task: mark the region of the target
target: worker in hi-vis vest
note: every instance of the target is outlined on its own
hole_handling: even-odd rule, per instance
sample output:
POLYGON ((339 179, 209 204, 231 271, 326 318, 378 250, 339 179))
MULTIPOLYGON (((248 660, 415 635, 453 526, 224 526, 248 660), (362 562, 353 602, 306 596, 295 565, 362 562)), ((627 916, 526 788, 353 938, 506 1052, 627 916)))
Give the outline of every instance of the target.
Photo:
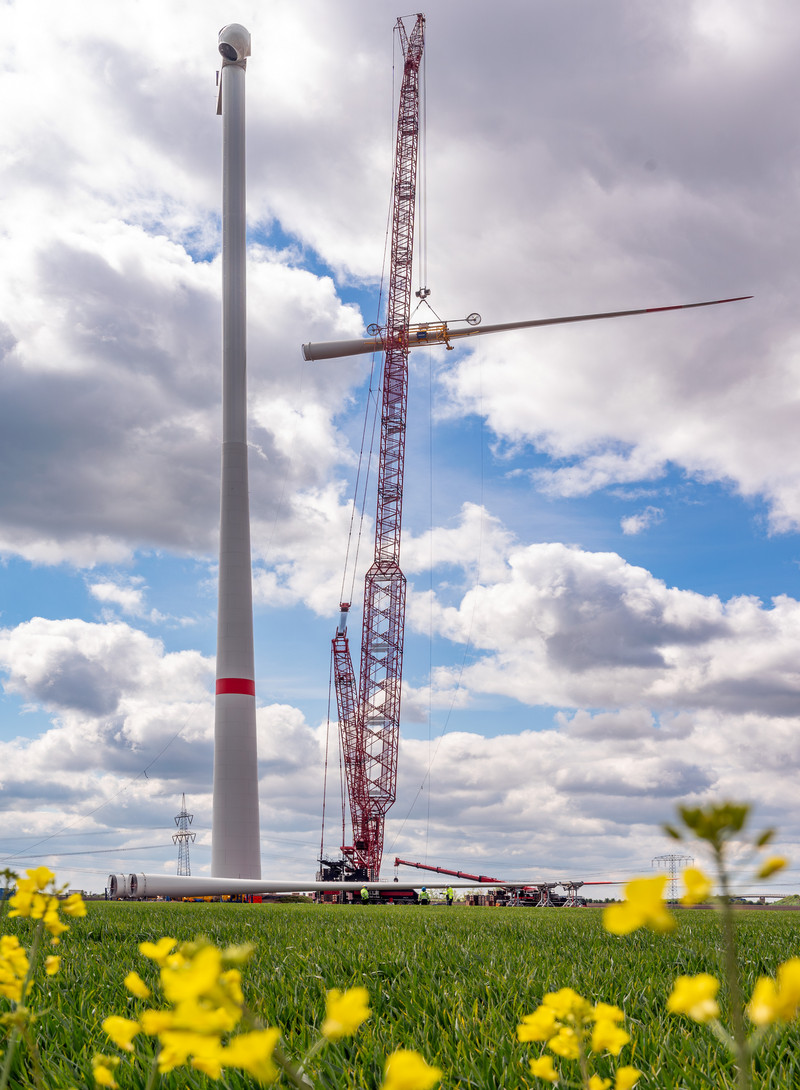
POLYGON ((419 903, 425 905, 429 904, 429 895, 426 887, 422 887, 419 896, 419 903))
POLYGON ((370 894, 366 886, 363 886, 360 892, 361 900, 362 905, 369 905, 370 894))
POLYGON ((446 902, 448 906, 452 906, 454 898, 454 892, 452 887, 448 886, 446 890, 446 902))

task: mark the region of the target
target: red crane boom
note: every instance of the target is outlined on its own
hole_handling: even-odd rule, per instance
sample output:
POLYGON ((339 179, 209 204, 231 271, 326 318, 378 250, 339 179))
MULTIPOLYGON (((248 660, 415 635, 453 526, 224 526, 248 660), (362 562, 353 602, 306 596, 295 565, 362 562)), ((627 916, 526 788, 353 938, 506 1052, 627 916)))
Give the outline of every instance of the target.
POLYGON ((424 16, 420 13, 409 36, 401 18, 396 23, 404 58, 396 134, 390 261, 386 325, 390 335, 386 343, 383 372, 374 560, 365 577, 360 674, 357 692, 347 633, 348 602, 341 603, 340 623, 332 643, 333 667, 353 840, 341 849, 352 867, 374 880, 379 877, 383 851, 385 814, 395 801, 403 652, 406 582, 400 567, 400 551, 408 377, 408 343, 405 335, 410 319, 419 124, 419 81, 424 42, 424 16))
POLYGON ((394 861, 394 866, 404 865, 415 868, 466 879, 472 879, 479 883, 496 882, 502 882, 502 880, 487 876, 468 873, 406 860, 397 857, 394 861))

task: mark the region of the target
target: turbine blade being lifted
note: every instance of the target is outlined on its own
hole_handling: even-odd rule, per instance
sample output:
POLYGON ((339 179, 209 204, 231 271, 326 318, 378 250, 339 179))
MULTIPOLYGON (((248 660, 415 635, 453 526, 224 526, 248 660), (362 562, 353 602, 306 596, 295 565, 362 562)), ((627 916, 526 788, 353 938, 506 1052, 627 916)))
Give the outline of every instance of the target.
MULTIPOLYGON (((453 340, 485 334, 545 326, 580 322, 704 307, 745 300, 753 297, 745 296, 686 304, 530 320, 481 326, 469 325, 465 328, 450 328, 447 323, 421 324, 395 334, 396 343, 407 344, 409 348, 440 343, 450 344, 453 340)), ((303 358, 307 361, 331 359, 383 351, 389 341, 388 331, 384 331, 371 338, 311 343, 302 345, 303 358)))

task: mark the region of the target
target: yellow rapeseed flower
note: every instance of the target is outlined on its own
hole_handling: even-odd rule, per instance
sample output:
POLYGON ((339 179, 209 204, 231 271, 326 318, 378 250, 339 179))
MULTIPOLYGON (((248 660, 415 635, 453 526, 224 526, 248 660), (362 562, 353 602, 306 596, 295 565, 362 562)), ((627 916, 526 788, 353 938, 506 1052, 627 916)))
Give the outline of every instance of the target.
POLYGON ((241 1009, 230 1010, 224 1005, 217 1006, 213 1001, 204 998, 199 1001, 193 1000, 186 1000, 176 1005, 172 1013, 172 1021, 169 1028, 190 1030, 201 1034, 221 1036, 232 1031, 241 1018, 241 1009))
POLYGON ((35 893, 31 883, 28 884, 27 889, 24 885, 24 880, 20 880, 17 884, 15 893, 10 897, 9 902, 10 909, 8 913, 9 917, 30 917, 33 905, 33 900, 35 893))
POLYGON ((102 1028, 109 1038, 120 1048, 126 1051, 133 1051, 132 1039, 142 1030, 139 1022, 114 1015, 110 1015, 102 1023, 102 1028))
POLYGON ((222 1071, 222 1058, 223 1048, 218 1038, 203 1035, 193 1039, 190 1062, 191 1066, 216 1080, 220 1078, 222 1071))
POLYGON ((595 1021, 605 1020, 615 1022, 620 1022, 624 1020, 624 1012, 617 1006, 605 1003, 601 1001, 592 1008, 591 1015, 595 1021))
POLYGON ((554 1036, 547 1042, 547 1047, 556 1054, 566 1059, 578 1059, 580 1054, 580 1036, 572 1026, 566 1026, 562 1025, 554 1036))
POLYGON ((29 961, 25 950, 20 944, 16 936, 3 935, 0 939, 0 994, 16 1003, 22 1001, 22 988, 29 969, 29 961))
POLYGON ((139 1019, 143 1032, 149 1036, 157 1036, 165 1031, 173 1028, 175 1020, 175 1015, 173 1011, 169 1010, 159 1010, 152 1009, 143 1011, 139 1019))
POLYGON ((337 988, 328 991, 326 999, 326 1015, 321 1028, 322 1035, 331 1041, 355 1034, 359 1027, 370 1017, 369 994, 365 987, 354 987, 343 992, 337 988))
MULTIPOLYGON (((224 1065, 241 1067, 263 1081, 271 1081, 278 1075, 270 1060, 279 1034, 266 1031, 243 1035, 223 1045, 223 1040, 234 1030, 241 1019, 243 1000, 240 969, 224 966, 244 962, 253 950, 249 945, 229 948, 222 952, 206 940, 181 943, 176 949, 176 940, 164 937, 156 943, 148 942, 140 944, 140 951, 159 965, 162 989, 171 1007, 163 1010, 151 1009, 142 1012, 138 1023, 143 1033, 159 1039, 158 1070, 163 1073, 188 1064, 214 1079, 219 1079, 224 1065)), ((132 972, 124 980, 130 993, 146 999, 151 992, 138 973, 132 972)))
POLYGON ((69 929, 68 925, 62 923, 58 913, 61 908, 69 915, 85 915, 85 907, 80 895, 74 894, 62 904, 56 895, 55 882, 55 875, 49 868, 42 866, 26 871, 28 877, 17 881, 16 890, 9 902, 10 908, 9 917, 18 917, 42 920, 45 928, 51 935, 53 944, 57 944, 61 934, 69 929))
POLYGON ((0 958, 7 962, 17 975, 26 975, 28 970, 29 965, 27 955, 16 936, 4 935, 0 939, 0 958))
POLYGON ((18 916, 39 919, 43 916, 47 906, 48 898, 42 896, 42 892, 52 886, 55 880, 55 874, 48 868, 43 866, 38 868, 26 870, 27 878, 17 880, 15 893, 10 899, 10 907, 9 916, 14 917, 18 916))
POLYGON ((788 864, 789 860, 783 856, 771 856, 764 862, 757 872, 757 877, 761 879, 765 879, 769 877, 773 874, 785 868, 788 864))
POLYGON ((30 917, 34 919, 42 919, 48 914, 57 916, 58 906, 58 902, 56 898, 40 892, 34 892, 31 896, 31 900, 30 917))
POLYGON ((215 1080, 220 1079, 222 1072, 222 1063, 220 1058, 221 1046, 219 1042, 209 1038, 204 1038, 208 1042, 202 1052, 196 1052, 192 1057, 190 1063, 193 1068, 200 1071, 215 1080))
POLYGON ((113 1076, 113 1071, 119 1064, 119 1058, 96 1054, 93 1058, 93 1075, 95 1083, 99 1086, 111 1088, 113 1090, 118 1086, 113 1076))
POLYGON ((41 892, 55 879, 53 874, 46 866, 27 871, 29 878, 18 880, 15 894, 10 899, 9 917, 19 917, 45 921, 44 925, 57 942, 59 935, 68 929, 67 925, 61 923, 58 916, 59 904, 57 897, 41 892))
POLYGON ((673 1013, 686 1014, 699 1023, 706 1023, 718 1017, 719 1008, 715 998, 719 988, 719 981, 709 974, 703 973, 692 977, 680 975, 675 982, 672 992, 668 999, 667 1009, 673 1013))
POLYGON ((774 980, 766 977, 761 977, 756 982, 750 1002, 746 1008, 749 1019, 758 1026, 770 1025, 778 1020, 778 991, 774 980))
POLYGON ((60 935, 69 929, 69 926, 61 922, 58 914, 59 904, 57 898, 53 897, 49 899, 48 904, 42 918, 46 930, 51 934, 53 943, 58 944, 60 935))
MULTIPOLYGON (((230 966, 244 963, 253 951, 250 945, 229 947, 223 952, 204 939, 177 945, 175 939, 166 937, 156 942, 145 942, 140 945, 141 953, 159 965, 162 989, 171 1006, 165 1010, 145 1009, 136 1023, 125 1019, 107 1020, 103 1027, 125 1048, 138 1031, 158 1039, 158 1071, 165 1074, 186 1064, 216 1080, 220 1078, 224 1067, 240 1068, 262 1082, 273 1082, 279 1075, 272 1056, 281 1033, 272 1029, 244 1033, 224 1041, 241 1020, 243 1001, 240 969, 230 966)), ((354 989, 346 995, 341 1017, 356 1021, 351 1033, 370 1012, 365 1008, 356 1019, 352 1007, 354 999, 368 998, 365 989, 354 989)), ((126 988, 135 996, 146 1000, 151 993, 137 972, 131 972, 125 979, 126 988)))
POLYGON ((86 906, 80 893, 74 893, 67 897, 61 905, 63 912, 67 915, 74 917, 84 917, 87 913, 86 906))
MULTIPOLYGON (((174 951, 174 939, 163 939, 156 943, 143 943, 139 949, 161 966, 161 984, 167 1000, 173 1005, 168 1028, 220 1036, 233 1030, 242 1016, 243 997, 241 987, 241 974, 238 968, 223 969, 223 953, 208 942, 183 943, 174 951)), ((142 989, 146 987, 138 976, 130 977, 131 989, 145 997, 142 989)), ((148 1033, 153 1022, 153 1015, 149 1015, 143 1023, 148 1033)), ((242 957, 241 951, 231 951, 242 957)), ((161 1029, 153 1029, 153 1033, 160 1033, 161 1029)))
POLYGON ((221 973, 219 979, 219 983, 224 994, 227 1006, 233 1006, 240 1009, 244 1002, 244 998, 241 986, 241 971, 235 968, 231 968, 221 973))
POLYGON ((632 1087, 641 1079, 642 1072, 630 1065, 626 1065, 617 1069, 615 1079, 614 1090, 632 1090, 632 1087))
MULTIPOLYGON (((517 1028, 517 1036, 520 1041, 546 1041, 549 1049, 557 1055, 573 1060, 590 1050, 597 1053, 606 1052, 617 1055, 630 1040, 629 1034, 618 1024, 624 1020, 624 1012, 617 1006, 602 1002, 592 1005, 571 988, 563 988, 558 991, 546 994, 540 1007, 530 1015, 525 1016, 517 1028)), ((542 1063, 542 1070, 548 1069, 542 1063)))
POLYGON ((571 988, 565 987, 555 992, 546 994, 543 999, 543 1005, 551 1009, 559 1020, 572 1022, 581 1020, 589 1016, 591 1009, 591 1004, 571 988))
POLYGON ((145 941, 139 945, 139 949, 142 954, 155 962, 160 966, 166 965, 168 956, 176 945, 176 940, 172 938, 163 937, 156 943, 145 941))
POLYGON ((430 1090, 440 1080, 442 1073, 441 1069, 429 1065, 419 1053, 411 1050, 398 1049, 386 1061, 382 1090, 430 1090))
POLYGON ((592 1031, 591 1042, 591 1050, 596 1053, 608 1052, 617 1057, 621 1050, 630 1040, 630 1035, 609 1018, 597 1019, 592 1031))
POLYGON ((530 1070, 532 1075, 552 1083, 558 1080, 558 1073, 555 1068, 551 1057, 545 1054, 535 1059, 530 1061, 530 1070))
POLYGON ((186 1030, 164 1030, 159 1036, 161 1046, 158 1056, 158 1071, 164 1073, 190 1062, 194 1065, 195 1058, 199 1061, 205 1073, 210 1074, 212 1068, 217 1072, 212 1076, 217 1079, 221 1070, 221 1057, 222 1047, 218 1038, 186 1030))
POLYGON ((748 1017, 756 1025, 768 1025, 780 1021, 787 1022, 793 1020, 800 1009, 800 958, 793 958, 779 966, 776 980, 766 977, 760 977, 755 986, 751 1000, 747 1008, 748 1017))
POLYGON ((32 870, 31 869, 25 870, 28 877, 34 884, 36 889, 42 891, 55 883, 55 875, 50 869, 45 866, 41 866, 32 870))
POLYGON ((779 966, 777 974, 778 996, 781 1017, 785 1022, 794 1018, 800 1007, 800 958, 795 957, 790 959, 779 966))
POLYGON ((549 1040, 557 1032, 558 1024, 555 1011, 548 1007, 541 1006, 531 1014, 524 1016, 522 1022, 517 1028, 517 1037, 521 1042, 549 1040))
POLYGON ((161 986, 170 1003, 180 1003, 185 1000, 196 1000, 199 996, 206 995, 215 988, 222 970, 222 956, 216 946, 204 946, 193 951, 190 957, 182 957, 180 965, 167 964, 161 968, 161 986))
POLYGON ((611 1085, 611 1078, 602 1078, 595 1074, 590 1077, 588 1085, 589 1090, 607 1090, 611 1085))
POLYGON ((222 951, 222 958, 225 963, 231 965, 241 965, 246 963, 251 957, 255 949, 254 943, 245 943, 230 945, 222 951))
POLYGON ((49 955, 45 961, 45 970, 46 974, 51 976, 59 973, 61 960, 60 956, 54 955, 49 955))
POLYGON ((183 964, 176 967, 165 965, 161 970, 161 980, 166 998, 174 1005, 187 1000, 195 1000, 202 996, 208 995, 218 984, 222 968, 221 952, 208 944, 193 952, 193 956, 183 960, 183 964))
POLYGON ((681 898, 681 903, 688 906, 692 906, 703 903, 711 894, 713 885, 709 877, 701 869, 694 867, 688 867, 683 872, 682 876, 686 891, 681 898))
POLYGON ((614 904, 605 909, 603 916, 603 925, 611 934, 624 935, 644 926, 658 932, 668 932, 676 926, 674 918, 667 910, 663 900, 663 894, 668 878, 664 875, 659 875, 652 878, 639 878, 627 883, 624 889, 625 901, 621 904, 614 904))
POLYGON ((151 993, 148 987, 136 971, 131 971, 124 979, 124 984, 128 991, 139 999, 148 999, 151 993))
POLYGON ((280 1030, 276 1028, 269 1028, 239 1035, 231 1039, 221 1053, 221 1060, 224 1066, 244 1070, 261 1082, 274 1082, 278 1078, 279 1072, 272 1059, 274 1051, 280 1037, 280 1030))

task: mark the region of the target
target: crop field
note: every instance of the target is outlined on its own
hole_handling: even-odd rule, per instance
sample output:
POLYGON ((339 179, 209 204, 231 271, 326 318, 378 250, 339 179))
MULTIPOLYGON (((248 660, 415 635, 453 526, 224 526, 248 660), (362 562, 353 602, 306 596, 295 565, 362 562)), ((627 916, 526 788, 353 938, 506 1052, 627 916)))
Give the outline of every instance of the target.
MULTIPOLYGON (((94 1052, 115 1052, 100 1026, 109 1013, 136 1017, 143 1006, 157 1004, 157 967, 139 954, 138 943, 167 936, 182 940, 204 935, 219 947, 252 941, 257 950, 242 972, 245 1001, 264 1024, 281 1027, 286 1052, 300 1057, 318 1036, 328 989, 364 985, 369 991, 372 1016, 355 1036, 327 1046, 309 1068, 320 1086, 380 1087, 385 1058, 398 1047, 414 1049, 443 1071, 441 1087, 545 1087, 528 1071, 528 1060, 539 1054, 542 1046, 517 1042, 516 1026, 548 993, 568 985, 590 1000, 616 1004, 624 1010, 632 1040, 619 1059, 645 1073, 638 1086, 698 1090, 732 1084, 728 1057, 708 1028, 667 1012, 666 1001, 676 976, 706 972, 722 977, 718 919, 713 911, 681 911, 677 930, 666 936, 644 931, 620 938, 603 931, 600 909, 545 910, 444 907, 183 904, 89 903, 87 917, 73 920, 61 944, 61 972, 38 981, 31 1003, 40 1013, 36 1029, 46 1087, 92 1087, 91 1062, 94 1052), (156 992, 147 1004, 127 993, 122 980, 134 968, 156 992)), ((774 975, 779 963, 800 953, 800 912, 741 912, 737 916, 745 994, 759 975, 774 975)), ((800 1032, 796 1023, 775 1030, 757 1056, 756 1085, 785 1090, 800 1086, 800 1032)), ((253 1086, 251 1079, 227 1069, 220 1083, 184 1068, 162 1076, 162 1087, 253 1086)), ((138 1037, 132 1067, 126 1058, 115 1074, 120 1087, 143 1087, 151 1041, 138 1037)), ((3 931, 29 942, 31 922, 3 919, 3 931)), ((18 1068, 10 1086, 34 1086, 27 1062, 18 1068)), ((607 1075, 602 1056, 595 1069, 607 1075)), ((0 1012, 11 1006, 0 998, 0 1012)))

